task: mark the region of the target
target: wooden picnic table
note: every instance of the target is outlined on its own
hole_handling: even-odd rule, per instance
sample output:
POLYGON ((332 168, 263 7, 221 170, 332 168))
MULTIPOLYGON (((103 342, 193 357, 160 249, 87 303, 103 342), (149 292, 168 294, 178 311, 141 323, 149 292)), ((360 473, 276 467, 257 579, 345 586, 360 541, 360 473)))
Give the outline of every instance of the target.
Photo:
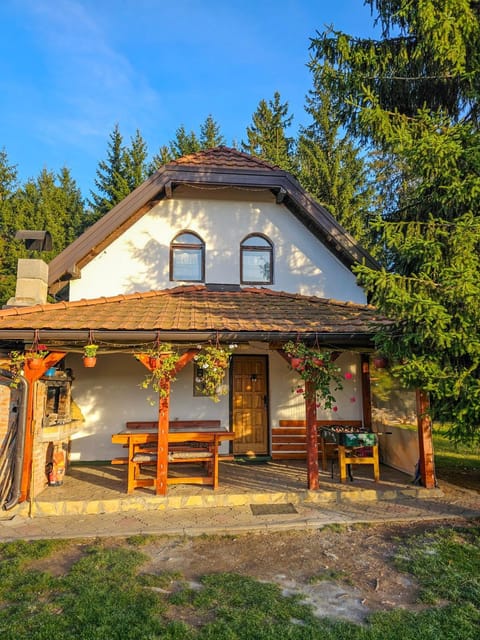
MULTIPOLYGON (((187 483, 192 484, 205 484, 212 485, 215 490, 218 486, 218 477, 219 447, 221 442, 234 439, 234 433, 223 429, 204 429, 200 427, 195 430, 180 427, 168 431, 168 463, 206 463, 206 474, 194 476, 180 476, 167 478, 167 484, 187 483)), ((131 493, 135 488, 142 487, 155 486, 156 477, 141 477, 141 464, 152 464, 157 462, 158 429, 150 428, 141 429, 136 428, 123 430, 112 435, 112 443, 128 447, 127 467, 127 493, 131 493)))

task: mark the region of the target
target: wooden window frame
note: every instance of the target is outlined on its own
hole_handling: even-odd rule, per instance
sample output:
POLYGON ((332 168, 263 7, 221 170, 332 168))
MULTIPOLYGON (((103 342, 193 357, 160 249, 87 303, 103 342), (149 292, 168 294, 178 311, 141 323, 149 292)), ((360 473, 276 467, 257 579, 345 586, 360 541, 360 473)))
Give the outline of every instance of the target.
POLYGON ((265 285, 270 285, 274 283, 274 279, 273 244, 267 236, 261 233, 251 233, 243 238, 240 244, 240 284, 265 285), (254 253, 260 251, 269 253, 269 278, 264 280, 258 280, 254 281, 250 280, 245 280, 243 277, 243 266, 244 252, 250 252, 254 253), (268 245, 248 246, 244 246, 245 241, 251 238, 256 238, 254 237, 262 238, 268 245))
POLYGON ((205 243, 201 237, 196 233, 190 230, 183 230, 176 234, 170 244, 169 259, 169 279, 173 282, 205 282, 205 243), (175 250, 190 250, 201 251, 201 258, 200 279, 194 279, 174 278, 174 256, 175 250), (194 236, 199 239, 199 244, 193 243, 189 243, 177 242, 175 241, 184 234, 189 234, 194 236))

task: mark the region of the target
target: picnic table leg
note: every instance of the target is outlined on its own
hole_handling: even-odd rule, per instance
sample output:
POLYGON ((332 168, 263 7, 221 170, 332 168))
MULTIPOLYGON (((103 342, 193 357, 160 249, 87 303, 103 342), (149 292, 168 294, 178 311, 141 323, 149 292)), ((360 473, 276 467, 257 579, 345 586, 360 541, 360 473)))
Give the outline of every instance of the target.
POLYGON ((213 446, 213 470, 212 468, 213 476, 213 488, 214 490, 218 488, 218 460, 219 462, 218 455, 218 447, 219 445, 216 439, 215 440, 213 446))
POLYGON ((128 453, 127 478, 127 494, 131 494, 134 488, 135 472, 135 465, 133 462, 134 451, 134 447, 133 443, 131 439, 129 439, 128 453))
POLYGON ((373 461, 374 471, 374 478, 375 482, 379 482, 380 478, 379 467, 378 445, 374 445, 372 448, 373 461))
POLYGON ((340 445, 338 448, 339 467, 340 477, 340 482, 345 483, 347 478, 346 463, 346 455, 345 447, 340 445))

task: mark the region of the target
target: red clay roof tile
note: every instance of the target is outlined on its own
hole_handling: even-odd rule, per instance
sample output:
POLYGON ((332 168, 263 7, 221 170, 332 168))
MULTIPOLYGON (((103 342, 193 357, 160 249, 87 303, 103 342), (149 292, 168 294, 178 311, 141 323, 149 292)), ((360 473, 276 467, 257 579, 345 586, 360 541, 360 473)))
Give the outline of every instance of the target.
POLYGON ((367 335, 372 333, 372 323, 384 323, 373 307, 258 288, 247 288, 237 291, 210 291, 204 285, 179 287, 160 291, 119 295, 112 297, 42 305, 26 308, 14 308, 0 311, 0 330, 42 329, 61 330, 166 331, 192 331, 285 332, 350 333, 367 335))
POLYGON ((244 153, 232 148, 225 146, 220 146, 215 148, 203 150, 182 157, 172 161, 169 165, 199 165, 219 168, 242 169, 265 169, 273 171, 278 170, 279 167, 261 159, 244 153))

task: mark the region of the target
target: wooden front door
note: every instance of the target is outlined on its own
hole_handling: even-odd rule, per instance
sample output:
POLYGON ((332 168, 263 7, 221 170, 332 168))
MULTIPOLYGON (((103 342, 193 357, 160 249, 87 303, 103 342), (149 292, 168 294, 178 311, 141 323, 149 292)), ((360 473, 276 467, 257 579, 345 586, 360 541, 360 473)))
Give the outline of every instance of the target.
POLYGON ((267 360, 266 356, 234 356, 232 364, 232 425, 235 435, 233 446, 233 455, 268 455, 268 413, 267 360))

